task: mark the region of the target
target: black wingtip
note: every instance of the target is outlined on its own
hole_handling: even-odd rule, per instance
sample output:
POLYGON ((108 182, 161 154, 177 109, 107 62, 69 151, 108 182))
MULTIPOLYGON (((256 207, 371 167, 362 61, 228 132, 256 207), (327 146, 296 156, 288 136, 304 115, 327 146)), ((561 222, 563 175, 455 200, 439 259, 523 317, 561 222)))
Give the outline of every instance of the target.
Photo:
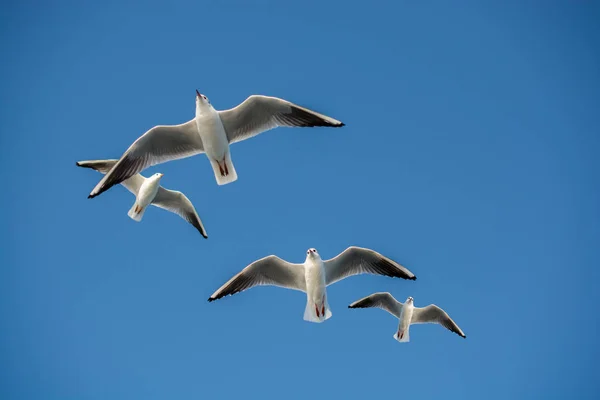
POLYGON ((105 190, 101 190, 97 193, 94 193, 93 189, 88 196, 88 199, 93 199, 94 197, 99 196, 103 193, 106 192, 106 188, 105 190))
POLYGON ((215 300, 214 298, 210 297, 208 298, 208 302, 211 302, 215 300))
POLYGON ((342 127, 346 125, 345 123, 341 122, 339 126, 338 124, 338 127, 342 127))
POLYGON ((76 162, 76 166, 81 166, 80 162, 76 162))

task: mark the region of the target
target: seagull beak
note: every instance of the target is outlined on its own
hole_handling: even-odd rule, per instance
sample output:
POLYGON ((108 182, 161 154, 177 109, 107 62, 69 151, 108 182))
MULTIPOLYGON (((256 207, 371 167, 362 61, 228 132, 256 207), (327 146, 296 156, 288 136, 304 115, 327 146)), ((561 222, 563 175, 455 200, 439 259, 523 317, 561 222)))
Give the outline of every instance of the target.
POLYGON ((163 178, 162 177, 165 175, 163 173, 159 173, 159 177, 163 178))
POLYGON ((201 95, 197 89, 196 90, 197 97, 201 97, 201 95))

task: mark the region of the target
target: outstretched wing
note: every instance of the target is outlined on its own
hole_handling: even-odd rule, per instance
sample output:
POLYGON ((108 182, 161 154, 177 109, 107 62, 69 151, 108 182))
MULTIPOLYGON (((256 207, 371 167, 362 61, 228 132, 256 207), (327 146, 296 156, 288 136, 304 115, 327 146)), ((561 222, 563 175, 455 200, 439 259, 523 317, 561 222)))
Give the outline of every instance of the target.
POLYGON ((353 246, 347 249, 334 258, 324 262, 326 273, 326 284, 330 285, 340 280, 350 276, 364 273, 381 275, 412 280, 416 280, 416 276, 406 268, 392 260, 372 250, 353 246))
POLYGON ((440 325, 466 339, 466 335, 463 332, 444 310, 433 304, 426 307, 420 308, 415 307, 412 316, 411 324, 430 323, 435 323, 440 325))
MULTIPOLYGON (((76 165, 81 167, 93 169, 103 174, 105 174, 116 164, 118 160, 110 159, 108 160, 92 160, 82 161, 76 162, 76 165)), ((137 196, 139 189, 145 180, 146 178, 139 174, 137 174, 128 178, 121 182, 122 185, 132 193, 137 196)))
POLYGON ((402 310, 403 305, 399 302, 388 292, 378 292, 365 297, 350 304, 347 308, 378 308, 382 309, 399 318, 402 310))
POLYGON ((304 268, 303 264, 293 264, 283 260, 276 256, 271 255, 254 262, 241 271, 210 296, 209 301, 213 301, 225 296, 235 294, 256 286, 265 285, 272 285, 306 292, 306 286, 304 268))
POLYGON ((180 125, 168 126, 155 126, 135 141, 91 192, 88 198, 95 197, 117 184, 151 166, 170 161, 188 157, 204 152, 203 145, 198 133, 195 120, 192 120, 180 125))
POLYGON ((276 127, 316 127, 320 126, 331 127, 338 127, 345 126, 342 122, 279 98, 259 95, 252 95, 237 107, 219 112, 220 117, 230 143, 238 142, 252 137, 276 127))
POLYGON ((162 187, 160 187, 152 203, 154 205, 172 212, 178 215, 194 226, 204 238, 208 237, 205 229, 201 220, 192 203, 182 192, 169 190, 162 187))

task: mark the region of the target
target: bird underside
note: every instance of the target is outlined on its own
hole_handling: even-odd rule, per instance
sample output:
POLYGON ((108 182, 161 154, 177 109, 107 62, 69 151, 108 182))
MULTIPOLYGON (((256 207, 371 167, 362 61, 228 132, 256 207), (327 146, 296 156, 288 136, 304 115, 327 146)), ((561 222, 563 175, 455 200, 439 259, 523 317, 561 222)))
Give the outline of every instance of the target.
POLYGON ((218 184, 221 185, 227 184, 233 182, 237 179, 237 174, 234 166, 231 160, 230 154, 228 151, 223 157, 223 158, 219 160, 215 158, 209 157, 213 168, 214 174, 218 184))
POLYGON ((216 161, 219 167, 220 173, 222 177, 230 175, 229 174, 229 172, 225 158, 222 158, 224 159, 220 161, 216 161))
POLYGON ((315 303, 315 309, 317 317, 320 318, 324 316, 325 314, 325 296, 323 296, 322 301, 321 310, 319 310, 319 305, 315 303))
POLYGON ((306 321, 319 323, 329 319, 332 315, 326 300, 326 295, 323 295, 320 302, 319 301, 315 302, 308 298, 304 316, 304 318, 306 321))

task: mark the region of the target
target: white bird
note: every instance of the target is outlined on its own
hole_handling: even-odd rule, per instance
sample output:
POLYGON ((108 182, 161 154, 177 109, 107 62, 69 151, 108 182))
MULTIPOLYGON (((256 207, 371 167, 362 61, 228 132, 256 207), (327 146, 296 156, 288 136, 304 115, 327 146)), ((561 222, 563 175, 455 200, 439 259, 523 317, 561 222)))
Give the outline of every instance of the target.
POLYGON ((244 140, 276 127, 315 127, 319 126, 334 127, 345 126, 342 122, 278 98, 258 95, 252 95, 235 108, 222 111, 215 110, 206 96, 202 95, 196 89, 196 111, 195 118, 181 125, 167 126, 155 126, 135 141, 112 168, 93 189, 88 198, 93 198, 115 185, 153 165, 184 158, 202 153, 206 154, 213 168, 218 185, 228 184, 238 179, 230 155, 230 144, 244 140))
POLYGON ((382 309, 397 317, 399 321, 397 332, 394 334, 394 338, 400 342, 409 342, 409 329, 411 324, 434 323, 438 324, 466 339, 466 336, 458 326, 448 315, 444 310, 433 304, 422 308, 414 307, 414 302, 412 297, 408 297, 405 303, 398 302, 389 292, 380 292, 372 294, 349 305, 348 308, 367 308, 374 307, 382 309))
MULTIPOLYGON (((148 178, 146 178, 140 174, 134 175, 122 181, 121 184, 136 196, 136 201, 128 213, 129 217, 138 222, 141 221, 145 211, 148 205, 153 205, 170 211, 180 216, 196 228, 204 238, 208 237, 206 231, 200 218, 191 202, 183 193, 166 189, 160 186, 160 180, 164 174, 157 173, 148 178)), ((108 172, 117 162, 117 160, 90 160, 76 162, 76 166, 91 168, 104 174, 108 172)))
POLYGON ((234 294, 258 285, 271 285, 301 291, 307 293, 307 302, 303 319, 312 322, 322 322, 330 318, 332 314, 327 300, 326 287, 349 276, 366 273, 371 274, 376 274, 412 280, 416 280, 415 275, 403 266, 384 256, 372 250, 358 247, 350 247, 332 259, 323 261, 315 248, 308 249, 304 264, 292 264, 273 255, 263 258, 252 263, 232 278, 214 293, 207 301, 211 302, 225 296, 234 294))

